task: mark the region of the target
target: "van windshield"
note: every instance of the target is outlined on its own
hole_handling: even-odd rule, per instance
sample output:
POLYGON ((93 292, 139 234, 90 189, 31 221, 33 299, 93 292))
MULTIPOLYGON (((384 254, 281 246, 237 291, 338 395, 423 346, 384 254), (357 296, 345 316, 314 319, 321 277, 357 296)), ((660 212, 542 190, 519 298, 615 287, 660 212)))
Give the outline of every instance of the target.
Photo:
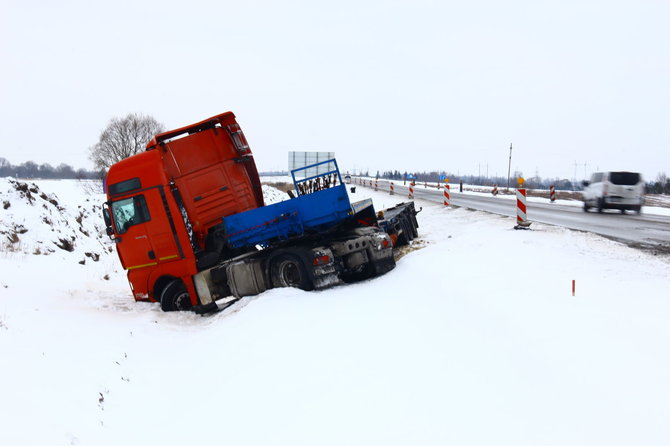
POLYGON ((632 172, 610 172, 610 182, 617 185, 637 185, 640 181, 640 174, 632 172))

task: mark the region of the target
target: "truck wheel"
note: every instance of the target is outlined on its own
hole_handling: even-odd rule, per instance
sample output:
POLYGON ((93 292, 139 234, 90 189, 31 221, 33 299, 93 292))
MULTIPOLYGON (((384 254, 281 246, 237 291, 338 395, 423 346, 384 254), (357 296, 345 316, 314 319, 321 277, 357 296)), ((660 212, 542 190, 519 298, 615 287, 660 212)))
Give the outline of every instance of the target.
POLYGON ((175 279, 167 284, 163 290, 160 297, 161 309, 166 312, 171 311, 180 311, 191 310, 192 306, 189 294, 183 282, 179 279, 175 279))
POLYGON ((411 224, 408 220, 406 216, 402 215, 399 218, 399 225, 402 231, 402 232, 398 238, 397 246, 401 246, 408 245, 414 237, 414 232, 411 224))
POLYGON ((294 287, 309 291, 314 288, 313 284, 302 261, 298 257, 288 254, 283 254, 274 259, 271 266, 271 276, 273 287, 294 287))

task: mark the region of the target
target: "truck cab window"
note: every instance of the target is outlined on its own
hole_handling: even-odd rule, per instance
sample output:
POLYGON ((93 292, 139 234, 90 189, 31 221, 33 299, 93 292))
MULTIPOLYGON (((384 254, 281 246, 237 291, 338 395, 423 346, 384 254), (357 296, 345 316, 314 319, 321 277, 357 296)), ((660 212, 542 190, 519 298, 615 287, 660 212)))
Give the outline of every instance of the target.
POLYGON ((111 206, 112 214, 118 234, 122 234, 126 232, 130 226, 136 225, 150 220, 150 216, 148 210, 145 199, 143 195, 140 195, 112 202, 111 206))

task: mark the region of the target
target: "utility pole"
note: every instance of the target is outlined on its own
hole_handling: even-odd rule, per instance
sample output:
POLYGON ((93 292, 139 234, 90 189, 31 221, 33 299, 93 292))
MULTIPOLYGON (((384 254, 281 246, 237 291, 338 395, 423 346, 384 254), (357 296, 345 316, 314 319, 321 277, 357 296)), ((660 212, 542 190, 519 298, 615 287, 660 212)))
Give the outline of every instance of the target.
POLYGON ((508 168, 507 187, 507 191, 509 191, 510 172, 511 167, 512 149, 512 143, 510 143, 510 150, 508 168))

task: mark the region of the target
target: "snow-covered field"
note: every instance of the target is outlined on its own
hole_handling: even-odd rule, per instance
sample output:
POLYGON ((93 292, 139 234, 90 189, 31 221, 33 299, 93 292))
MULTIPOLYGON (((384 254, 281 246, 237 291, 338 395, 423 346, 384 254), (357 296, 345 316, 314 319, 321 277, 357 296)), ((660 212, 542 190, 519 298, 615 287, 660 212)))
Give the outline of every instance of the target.
MULTIPOLYGON (((214 316, 161 312, 157 304, 134 303, 110 242, 102 236, 99 209, 102 195, 87 195, 78 182, 40 182, 30 198, 6 179, 0 179, 0 419, 0 445, 133 445, 138 444, 325 445, 670 445, 670 261, 600 237, 535 223, 531 231, 514 231, 514 219, 460 209, 448 209, 418 200, 420 239, 390 274, 366 282, 310 293, 295 289, 273 289, 214 316), (572 279, 576 280, 576 297, 571 294, 572 279)), ((389 195, 358 188, 353 200, 372 197, 378 209, 396 204, 389 195)))

